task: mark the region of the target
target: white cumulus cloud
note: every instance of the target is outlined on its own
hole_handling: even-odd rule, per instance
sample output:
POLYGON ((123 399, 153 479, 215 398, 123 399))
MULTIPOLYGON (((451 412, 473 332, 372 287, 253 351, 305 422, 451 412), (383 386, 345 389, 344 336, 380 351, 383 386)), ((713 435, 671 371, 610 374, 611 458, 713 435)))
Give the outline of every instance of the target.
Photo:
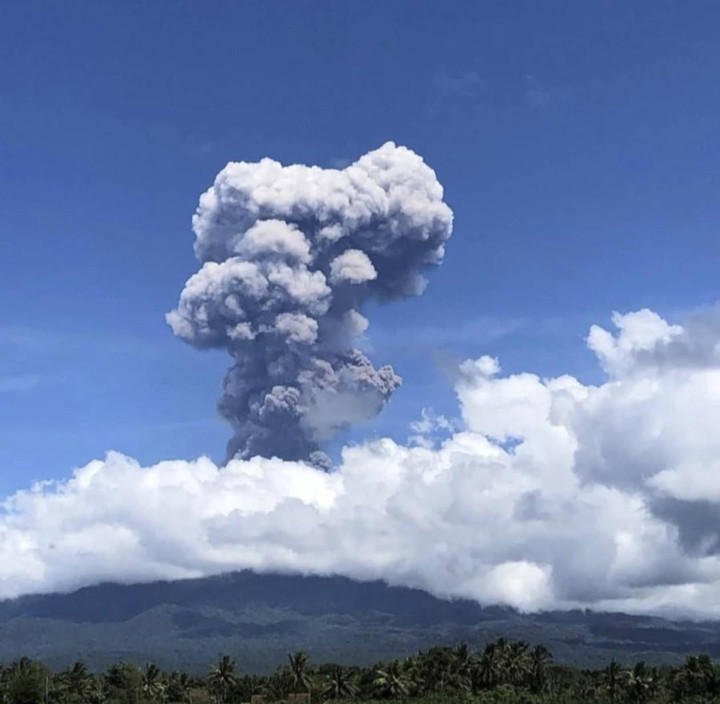
MULTIPOLYGON (((461 422, 436 421, 428 413, 412 429, 420 436, 442 427, 447 439, 407 446, 385 439, 345 448, 337 471, 325 474, 304 463, 254 457, 218 467, 208 459, 167 461, 147 468, 116 452, 75 471, 67 480, 40 484, 6 499, 0 517, 0 596, 69 588, 109 578, 126 581, 197 576, 244 568, 344 575, 422 587, 442 596, 460 596, 527 609, 582 607, 720 615, 720 435, 716 430, 720 396, 720 367, 716 353, 720 332, 714 312, 675 326, 648 310, 613 317, 615 332, 593 326, 587 342, 608 375, 603 383, 590 386, 568 375, 545 379, 531 373, 503 374, 498 360, 486 356, 461 364, 456 383, 461 422)), ((282 319, 290 335, 307 334, 308 320, 282 319)), ((251 282, 250 271, 233 274, 251 282)))

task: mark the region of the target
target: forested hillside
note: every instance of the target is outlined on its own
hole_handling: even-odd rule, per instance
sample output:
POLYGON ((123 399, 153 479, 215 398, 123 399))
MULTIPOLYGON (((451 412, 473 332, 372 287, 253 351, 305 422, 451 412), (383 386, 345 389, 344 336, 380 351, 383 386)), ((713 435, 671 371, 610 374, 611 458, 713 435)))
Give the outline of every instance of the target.
POLYGON ((501 637, 547 646, 559 662, 600 668, 613 657, 622 662, 681 663, 688 654, 703 652, 720 657, 720 624, 677 622, 657 618, 580 611, 525 614, 501 607, 484 607, 472 601, 446 601, 417 590, 336 578, 261 575, 245 572, 211 578, 136 585, 105 584, 66 594, 38 595, 0 603, 0 660, 8 662, 25 655, 62 669, 81 659, 90 669, 102 669, 119 660, 142 663, 153 661, 166 670, 181 669, 201 674, 220 653, 231 653, 248 672, 267 673, 285 661, 287 653, 304 648, 316 662, 334 661, 349 665, 370 665, 377 661, 407 656, 437 644, 456 645, 464 641, 475 650, 501 637))

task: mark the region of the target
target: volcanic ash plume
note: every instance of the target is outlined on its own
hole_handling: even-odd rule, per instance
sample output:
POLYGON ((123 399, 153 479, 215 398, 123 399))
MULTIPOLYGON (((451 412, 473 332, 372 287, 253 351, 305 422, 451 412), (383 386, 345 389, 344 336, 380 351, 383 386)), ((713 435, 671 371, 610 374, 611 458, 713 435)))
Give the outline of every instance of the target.
POLYGON ((231 162, 218 174, 212 187, 202 195, 193 221, 196 254, 202 266, 186 283, 177 308, 166 316, 175 334, 197 348, 226 348, 234 360, 225 378, 219 409, 235 430, 228 446, 228 457, 275 456, 285 459, 302 459, 324 467, 329 461, 319 449, 323 441, 350 424, 369 419, 379 411, 402 381, 390 366, 376 367, 352 344, 369 326, 361 311, 368 298, 387 301, 420 294, 426 285, 421 271, 441 262, 452 227, 452 211, 443 201, 443 189, 432 171, 415 152, 390 142, 342 170, 300 165, 286 166, 267 158, 257 163, 231 162))

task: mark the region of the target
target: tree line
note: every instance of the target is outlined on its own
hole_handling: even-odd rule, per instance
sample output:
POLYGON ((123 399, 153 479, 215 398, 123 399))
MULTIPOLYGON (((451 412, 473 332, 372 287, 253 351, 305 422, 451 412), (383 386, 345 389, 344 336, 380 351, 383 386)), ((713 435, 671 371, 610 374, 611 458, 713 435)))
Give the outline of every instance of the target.
POLYGON ((372 667, 346 666, 331 663, 314 666, 303 650, 289 655, 287 663, 268 676, 243 673, 232 658, 224 654, 204 677, 180 671, 166 672, 151 662, 143 667, 128 663, 115 663, 102 673, 91 673, 81 661, 60 672, 53 672, 39 662, 24 657, 0 668, 0 704, 224 704, 294 702, 321 704, 325 702, 422 700, 427 704, 461 703, 476 704, 575 704, 593 702, 606 704, 720 703, 720 667, 706 655, 689 656, 681 666, 650 667, 643 662, 627 667, 611 661, 606 667, 594 670, 574 668, 554 663, 550 652, 544 647, 500 639, 475 652, 464 645, 434 647, 408 658, 379 663, 372 667))

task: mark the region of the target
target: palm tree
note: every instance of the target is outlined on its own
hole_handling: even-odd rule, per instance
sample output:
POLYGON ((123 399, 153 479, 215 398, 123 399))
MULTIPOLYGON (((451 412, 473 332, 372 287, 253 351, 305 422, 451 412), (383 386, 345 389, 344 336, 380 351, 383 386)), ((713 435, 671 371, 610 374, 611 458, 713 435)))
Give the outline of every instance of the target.
POLYGON ((583 670, 573 687, 573 694, 577 700, 584 702, 597 701, 597 683, 591 671, 583 670))
POLYGON ((309 670, 309 656, 303 651, 297 651, 296 653, 288 655, 293 681, 294 692, 309 692, 312 685, 312 681, 309 670))
POLYGON ((620 687, 621 669, 618 663, 613 658, 604 671, 604 676, 603 677, 610 700, 610 704, 615 704, 620 687))
POLYGON ((83 663, 78 661, 68 670, 60 674, 59 680, 66 694, 71 696, 82 702, 87 702, 91 697, 93 690, 94 680, 83 663))
POLYGON ((151 663, 147 665, 143 673, 142 682, 142 690, 146 697, 153 701, 161 701, 164 699, 166 688, 162 680, 162 674, 157 665, 151 663))
POLYGON ((408 660, 404 669, 405 680, 413 684, 413 695, 421 695, 444 690, 453 672, 454 656, 451 650, 445 647, 434 647, 425 653, 421 652, 414 658, 408 660))
POLYGON ((223 655, 215 666, 207 676, 208 687, 219 696, 221 702, 226 702, 229 689, 236 684, 235 661, 227 655, 223 655))
POLYGON ((497 685, 501 680, 503 665, 503 660, 501 650, 498 644, 493 643, 488 645, 484 650, 477 663, 475 681, 476 679, 476 688, 485 689, 490 689, 497 685))
POLYGON ((538 645, 530 652, 530 677, 532 690, 536 693, 542 692, 545 687, 547 668, 552 661, 552 655, 544 646, 538 645))
POLYGON ((89 687, 88 688, 86 696, 86 704, 105 704, 108 698, 106 691, 101 680, 96 678, 93 678, 89 687))
POLYGON ((462 643, 454 649, 444 648, 441 655, 435 648, 429 652, 436 651, 441 671, 439 682, 441 690, 448 692, 468 693, 472 690, 473 680, 472 674, 473 668, 473 658, 466 643, 462 643))
POLYGON ((697 656, 689 656, 684 664, 676 674, 674 684, 676 689, 680 688, 681 692, 686 695, 705 696, 715 694, 718 689, 718 678, 712 662, 707 654, 697 656))
POLYGON ((505 658, 505 668, 506 676, 510 684, 517 686, 524 686, 530 672, 530 664, 528 654, 529 645, 522 641, 512 642, 506 649, 505 658))
POLYGON ((454 661, 453 665, 456 670, 464 674, 468 672, 470 668, 472 660, 470 652, 467 643, 462 643, 454 649, 452 653, 454 661))
POLYGON ((641 704, 647 701, 653 696, 656 684, 656 672, 647 668, 644 662, 640 661, 633 668, 633 669, 625 673, 625 687, 632 701, 641 704))
POLYGON ((409 687, 409 683, 402 672, 398 661, 394 661, 389 666, 384 669, 376 669, 373 685, 376 693, 382 696, 390 698, 398 698, 405 697, 408 693, 409 687))
POLYGON ((260 688, 264 696, 271 701, 279 701, 287 699, 288 695, 293 688, 293 676, 289 666, 280 667, 271 675, 266 678, 263 685, 260 688))
POLYGON ((167 689, 167 695, 170 700, 174 702, 182 702, 186 704, 192 704, 191 686, 192 682, 191 677, 185 672, 173 672, 170 676, 167 689))
POLYGON ((322 695, 329 699, 344 699, 353 698, 357 692, 357 688, 349 671, 338 665, 333 668, 330 673, 322 695))
POLYGON ((128 663, 119 662, 114 664, 109 667, 103 676, 104 694, 108 700, 126 700, 129 702, 137 702, 142 696, 143 673, 139 668, 128 663))
POLYGON ((5 689, 5 694, 10 702, 16 704, 35 704, 41 702, 47 703, 49 691, 49 672, 39 662, 35 662, 26 657, 22 657, 19 661, 13 663, 9 669, 7 685, 5 689))

